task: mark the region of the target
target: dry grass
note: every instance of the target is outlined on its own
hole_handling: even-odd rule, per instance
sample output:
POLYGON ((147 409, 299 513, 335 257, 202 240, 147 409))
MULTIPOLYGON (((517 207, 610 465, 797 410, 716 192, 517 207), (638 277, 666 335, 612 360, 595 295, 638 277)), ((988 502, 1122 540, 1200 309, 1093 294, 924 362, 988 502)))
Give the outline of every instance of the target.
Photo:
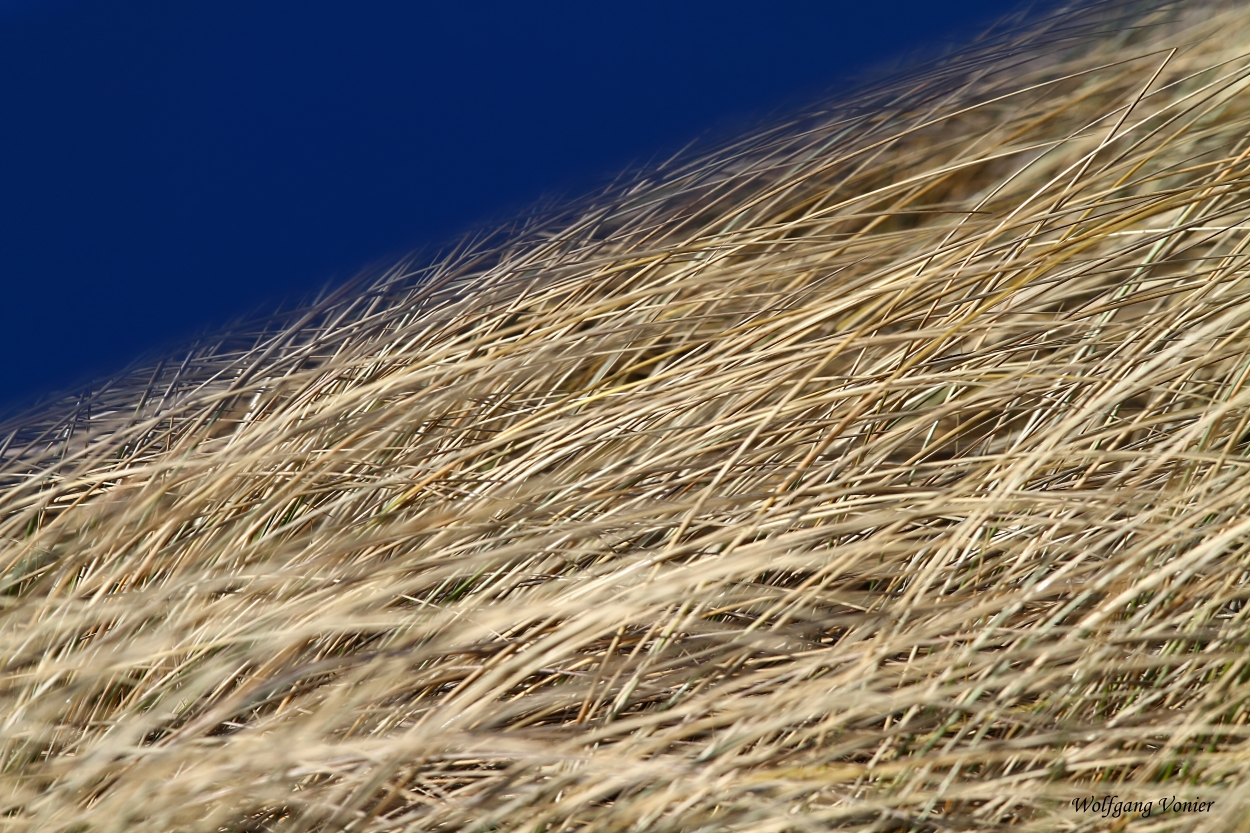
POLYGON ((563 215, 466 247, 427 269, 400 268, 324 299, 248 337, 236 334, 9 424, 0 435, 1 831, 383 831, 1230 830, 1240 823, 1250 763, 1250 512, 1250 7, 1192 2, 1067 11, 853 100, 627 182, 563 215), (1150 818, 1075 812, 1072 797, 1109 794, 1157 802, 1150 818), (1208 813, 1163 813, 1163 795, 1216 801, 1208 813))

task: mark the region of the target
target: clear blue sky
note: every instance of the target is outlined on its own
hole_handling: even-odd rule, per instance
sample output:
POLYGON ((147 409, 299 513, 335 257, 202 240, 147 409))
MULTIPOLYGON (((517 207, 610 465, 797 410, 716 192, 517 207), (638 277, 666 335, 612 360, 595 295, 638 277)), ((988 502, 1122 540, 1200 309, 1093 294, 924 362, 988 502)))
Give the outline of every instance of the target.
POLYGON ((365 264, 437 244, 554 192, 576 194, 627 166, 645 162, 709 132, 723 134, 767 114, 838 93, 857 72, 921 49, 968 41, 1015 5, 1002 0, 765 2, 650 0, 551 2, 382 2, 378 0, 0 0, 0 357, 0 409, 122 368, 140 354, 351 275, 365 264))

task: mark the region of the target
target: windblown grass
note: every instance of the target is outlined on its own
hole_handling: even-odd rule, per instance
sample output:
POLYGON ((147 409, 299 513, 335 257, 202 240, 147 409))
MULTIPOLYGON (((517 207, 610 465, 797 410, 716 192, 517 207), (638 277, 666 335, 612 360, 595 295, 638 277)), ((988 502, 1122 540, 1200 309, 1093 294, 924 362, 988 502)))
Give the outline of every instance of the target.
POLYGON ((561 215, 340 291, 249 335, 239 332, 9 424, 0 435, 1 831, 381 831, 1228 830, 1240 823, 1250 777, 1250 548, 1250 6, 1192 3, 1071 9, 849 101, 625 182, 561 215), (1150 818, 1078 813, 1070 800, 1093 794, 1157 802, 1150 818), (1207 813, 1163 813, 1158 797, 1214 799, 1207 813))

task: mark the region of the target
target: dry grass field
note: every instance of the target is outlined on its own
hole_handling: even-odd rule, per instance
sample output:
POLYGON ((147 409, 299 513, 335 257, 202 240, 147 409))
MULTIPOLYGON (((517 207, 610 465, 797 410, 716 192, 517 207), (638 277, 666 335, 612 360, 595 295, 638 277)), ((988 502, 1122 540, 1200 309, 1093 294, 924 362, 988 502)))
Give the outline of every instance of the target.
POLYGON ((783 831, 1226 831, 1250 829, 1250 5, 1191 1, 1084 5, 994 33, 963 52, 731 143, 623 178, 602 193, 469 242, 432 264, 404 264, 12 420, 0 433, 0 833, 419 831, 779 833, 783 831))

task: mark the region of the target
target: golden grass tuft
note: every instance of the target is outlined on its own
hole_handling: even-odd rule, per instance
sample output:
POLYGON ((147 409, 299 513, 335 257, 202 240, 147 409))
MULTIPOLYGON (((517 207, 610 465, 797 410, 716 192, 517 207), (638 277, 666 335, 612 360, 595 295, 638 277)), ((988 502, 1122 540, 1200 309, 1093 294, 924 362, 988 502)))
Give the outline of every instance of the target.
POLYGON ((9 423, 0 434, 0 832, 145 831, 936 831, 1232 831, 1250 809, 1250 622, 1250 7, 1229 1, 1069 8, 843 103, 626 181, 560 215, 463 248, 423 270, 403 265, 249 334, 243 330, 9 423), (1151 815, 1101 816, 1071 803, 1092 795, 1154 802, 1151 815), (1160 796, 1216 802, 1207 812, 1172 813, 1158 805, 1160 796))

